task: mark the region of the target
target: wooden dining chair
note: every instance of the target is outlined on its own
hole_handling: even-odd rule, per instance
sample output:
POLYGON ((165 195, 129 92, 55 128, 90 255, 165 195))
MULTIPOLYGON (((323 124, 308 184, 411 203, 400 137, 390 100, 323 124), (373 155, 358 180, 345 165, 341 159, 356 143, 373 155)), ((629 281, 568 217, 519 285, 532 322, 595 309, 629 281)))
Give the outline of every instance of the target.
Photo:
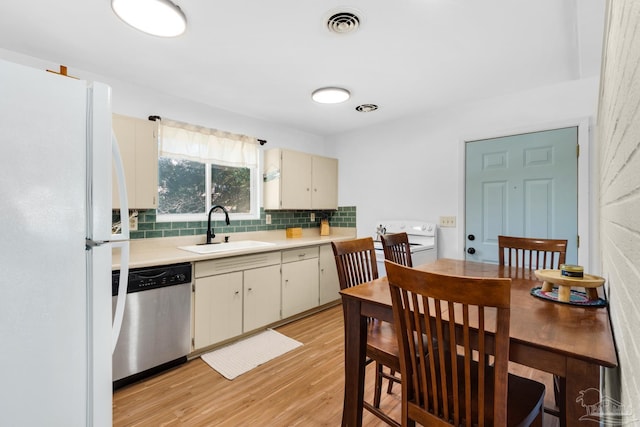
POLYGON ((566 257, 567 243, 567 239, 549 239, 529 238, 499 235, 498 237, 499 257, 499 265, 522 267, 527 267, 532 270, 543 269, 558 269, 560 265, 565 263, 566 257))
POLYGON ((402 424, 413 426, 416 422, 422 425, 487 426, 542 426, 545 388, 543 384, 508 373, 511 278, 475 278, 429 273, 386 261, 385 265, 390 287, 395 326, 399 342, 402 382, 402 424), (428 352, 418 351, 421 345, 427 346, 428 352))
POLYGON ((387 234, 380 236, 384 253, 385 259, 406 266, 412 267, 412 260, 408 236, 406 232, 399 233, 387 234))
MULTIPOLYGON (((385 259, 406 266, 412 267, 412 260, 408 235, 405 231, 400 233, 396 233, 380 235, 383 251, 385 259)), ((389 380, 387 388, 387 393, 391 393, 394 382, 389 380)), ((395 375, 395 371, 391 371, 391 375, 395 375)))
MULTIPOLYGON (((499 259, 499 265, 510 266, 532 270, 543 269, 560 269, 560 265, 564 264, 566 261, 567 239, 559 239, 530 238, 498 235, 499 259)), ((558 409, 549 408, 545 408, 546 412, 558 417, 563 421, 565 412, 564 406, 565 398, 565 380, 558 376, 553 376, 553 389, 555 402, 558 409)))
MULTIPOLYGON (((401 425, 380 409, 382 383, 383 377, 393 383, 402 381, 394 374, 400 370, 398 343, 393 326, 377 319, 370 319, 367 328, 367 363, 374 362, 376 375, 373 404, 365 401, 362 406, 388 424, 395 426, 401 425), (383 371, 385 366, 390 370, 390 374, 383 371)), ((340 287, 344 289, 377 279, 378 275, 373 239, 369 237, 345 241, 333 241, 332 246, 336 263, 340 287)))

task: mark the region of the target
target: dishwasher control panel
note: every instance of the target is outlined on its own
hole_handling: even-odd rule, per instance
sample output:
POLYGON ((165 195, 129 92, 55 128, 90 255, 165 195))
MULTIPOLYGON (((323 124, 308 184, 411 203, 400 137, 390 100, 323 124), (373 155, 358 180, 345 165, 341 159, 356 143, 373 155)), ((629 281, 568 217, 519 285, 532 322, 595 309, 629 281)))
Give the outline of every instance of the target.
MULTIPOLYGON (((162 287, 178 285, 186 283, 191 283, 192 277, 192 268, 191 263, 181 263, 162 266, 138 268, 129 270, 127 293, 133 293, 162 287)), ((116 296, 118 292, 120 270, 112 271, 112 296, 116 296)))

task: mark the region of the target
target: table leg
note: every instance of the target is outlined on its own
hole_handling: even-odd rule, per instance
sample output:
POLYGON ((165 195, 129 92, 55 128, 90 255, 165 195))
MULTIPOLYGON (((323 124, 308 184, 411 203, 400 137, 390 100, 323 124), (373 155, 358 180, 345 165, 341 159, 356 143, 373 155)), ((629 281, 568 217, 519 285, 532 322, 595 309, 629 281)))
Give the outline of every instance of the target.
POLYGON ((588 362, 569 358, 567 361, 567 374, 565 386, 565 395, 566 425, 570 427, 577 426, 589 426, 593 424, 593 421, 579 419, 587 414, 587 409, 585 405, 593 403, 584 401, 579 397, 599 393, 600 379, 600 371, 599 366, 588 362))
POLYGON ((587 288, 586 291, 587 295, 589 300, 596 300, 599 298, 597 288, 587 288))
POLYGON ((367 329, 366 318, 360 315, 361 305, 358 300, 347 298, 343 298, 343 307, 345 335, 345 381, 343 411, 342 427, 361 427, 363 406, 366 347, 366 339, 367 329))
POLYGON ((545 292, 549 292, 552 291, 553 287, 553 284, 545 280, 544 282, 543 280, 543 286, 542 284, 541 290, 545 292))
POLYGON ((558 288, 558 299, 559 301, 568 302, 570 301, 571 290, 571 286, 559 285, 558 288))

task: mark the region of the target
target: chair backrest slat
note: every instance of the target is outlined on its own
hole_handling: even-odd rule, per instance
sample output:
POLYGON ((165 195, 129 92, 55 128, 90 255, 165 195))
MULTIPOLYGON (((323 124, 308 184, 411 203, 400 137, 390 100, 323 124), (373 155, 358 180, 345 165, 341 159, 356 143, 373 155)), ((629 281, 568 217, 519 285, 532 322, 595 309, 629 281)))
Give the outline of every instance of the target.
POLYGON ((441 425, 445 423, 470 426, 506 425, 511 278, 476 278, 430 273, 387 261, 385 264, 390 287, 396 332, 400 341, 400 353, 403 378, 409 377, 412 381, 403 381, 403 403, 414 420, 423 425, 441 425), (487 381, 494 387, 484 388, 487 381), (487 394, 486 390, 493 390, 493 394, 487 394), (491 404, 485 410, 485 402, 491 404))

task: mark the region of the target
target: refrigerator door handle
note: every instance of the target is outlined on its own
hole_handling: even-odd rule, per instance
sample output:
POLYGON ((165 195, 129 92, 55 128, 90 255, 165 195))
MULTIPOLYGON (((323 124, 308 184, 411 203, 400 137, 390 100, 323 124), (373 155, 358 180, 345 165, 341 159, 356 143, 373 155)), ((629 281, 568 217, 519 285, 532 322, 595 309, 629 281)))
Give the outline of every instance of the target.
POLYGON ((112 328, 112 354, 115 349, 119 336, 122 325, 126 300, 128 283, 129 263, 129 236, 130 238, 128 215, 128 203, 123 165, 116 137, 112 131, 112 154, 114 162, 120 202, 121 222, 121 234, 112 234, 112 247, 115 248, 119 247, 121 251, 120 258, 120 272, 117 299, 112 328))

